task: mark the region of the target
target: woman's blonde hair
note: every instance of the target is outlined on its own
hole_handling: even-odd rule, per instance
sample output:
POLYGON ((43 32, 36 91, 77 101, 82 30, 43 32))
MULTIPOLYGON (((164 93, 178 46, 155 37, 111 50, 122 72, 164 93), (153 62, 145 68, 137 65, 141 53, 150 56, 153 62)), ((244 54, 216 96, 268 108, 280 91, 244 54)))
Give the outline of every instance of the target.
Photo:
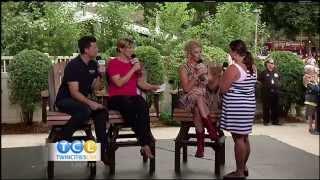
POLYGON ((128 38, 122 38, 118 40, 117 43, 116 48, 117 52, 120 52, 120 48, 122 48, 129 47, 134 45, 134 41, 132 39, 128 38))
POLYGON ((192 49, 199 47, 202 49, 202 46, 200 42, 196 40, 191 40, 189 41, 185 44, 184 49, 185 53, 188 54, 192 51, 192 49))

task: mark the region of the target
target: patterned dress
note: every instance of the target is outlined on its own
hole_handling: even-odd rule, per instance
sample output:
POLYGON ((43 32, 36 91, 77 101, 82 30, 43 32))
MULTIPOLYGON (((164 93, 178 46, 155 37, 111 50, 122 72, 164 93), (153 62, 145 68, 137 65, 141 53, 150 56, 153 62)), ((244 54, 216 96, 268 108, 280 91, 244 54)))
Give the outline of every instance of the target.
MULTIPOLYGON (((202 96, 204 99, 206 104, 209 108, 210 111, 216 110, 218 107, 218 95, 210 91, 207 87, 208 82, 207 80, 203 81, 202 82, 199 78, 196 83, 196 87, 195 87, 187 93, 183 92, 182 93, 178 102, 178 106, 179 108, 183 108, 187 111, 193 113, 194 113, 195 108, 197 99, 202 96)), ((181 66, 186 70, 189 82, 190 81, 196 78, 195 73, 196 75, 196 68, 188 64, 185 64, 181 66)))
POLYGON ((252 131, 252 127, 255 116, 256 105, 255 94, 255 88, 257 77, 255 73, 252 76, 249 71, 245 72, 246 71, 237 64, 235 64, 239 70, 241 75, 238 81, 233 82, 228 92, 223 95, 222 106, 222 114, 220 124, 220 128, 236 134, 250 134, 252 131))

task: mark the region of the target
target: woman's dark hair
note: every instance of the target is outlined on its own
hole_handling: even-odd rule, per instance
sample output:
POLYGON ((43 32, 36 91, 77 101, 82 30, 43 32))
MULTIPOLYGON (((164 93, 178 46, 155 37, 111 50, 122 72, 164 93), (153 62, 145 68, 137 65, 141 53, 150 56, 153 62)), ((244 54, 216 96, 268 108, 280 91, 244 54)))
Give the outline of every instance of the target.
POLYGON ((86 36, 82 37, 82 38, 78 40, 78 47, 80 51, 80 54, 84 54, 86 48, 88 48, 92 45, 90 44, 96 42, 96 38, 92 36, 86 36))
POLYGON ((235 52, 241 56, 244 57, 244 61, 243 62, 246 66, 247 68, 250 72, 250 74, 253 74, 253 68, 254 60, 251 53, 247 50, 247 48, 245 44, 242 40, 233 40, 229 45, 231 51, 235 52))

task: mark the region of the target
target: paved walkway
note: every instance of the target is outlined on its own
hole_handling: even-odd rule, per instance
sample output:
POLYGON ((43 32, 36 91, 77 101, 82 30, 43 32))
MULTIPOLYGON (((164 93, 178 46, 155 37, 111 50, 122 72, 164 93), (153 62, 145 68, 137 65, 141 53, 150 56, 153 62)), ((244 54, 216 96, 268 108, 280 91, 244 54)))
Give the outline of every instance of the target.
MULTIPOLYGON (((253 131, 252 135, 266 135, 276 139, 282 142, 290 145, 305 151, 313 154, 319 156, 319 135, 312 135, 307 131, 308 127, 307 123, 288 123, 281 126, 264 126, 261 124, 254 124, 253 131)), ((23 135, 1 135, 1 147, 4 148, 17 147, 40 146, 45 145, 45 139, 49 134, 25 134, 23 135)), ((160 127, 158 128, 152 128, 152 131, 156 139, 174 139, 179 131, 179 127, 160 127)), ((227 131, 226 136, 231 136, 227 131)))

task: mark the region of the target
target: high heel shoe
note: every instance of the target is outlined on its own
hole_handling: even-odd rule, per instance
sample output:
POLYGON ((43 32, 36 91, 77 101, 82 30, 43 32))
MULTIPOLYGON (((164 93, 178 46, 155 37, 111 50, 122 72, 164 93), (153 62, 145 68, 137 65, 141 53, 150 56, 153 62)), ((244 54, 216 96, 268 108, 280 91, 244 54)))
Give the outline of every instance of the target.
POLYGON ((212 125, 212 123, 208 115, 208 118, 202 118, 202 121, 206 127, 208 131, 210 139, 213 141, 217 141, 219 138, 218 129, 212 125))
POLYGON ((200 132, 196 131, 197 143, 197 150, 195 156, 196 157, 200 158, 204 156, 204 130, 201 131, 203 132, 200 132))

